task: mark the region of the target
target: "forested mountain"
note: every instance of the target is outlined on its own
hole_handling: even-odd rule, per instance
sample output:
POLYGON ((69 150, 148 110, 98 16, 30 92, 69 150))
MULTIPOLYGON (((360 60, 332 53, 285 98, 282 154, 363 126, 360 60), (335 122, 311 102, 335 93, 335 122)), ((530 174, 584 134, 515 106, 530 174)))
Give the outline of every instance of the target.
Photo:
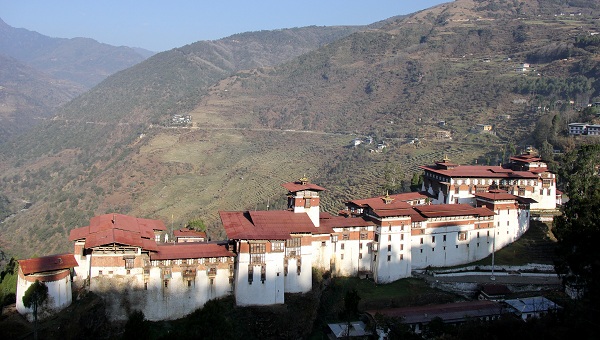
POLYGON ((79 38, 72 39, 52 38, 33 31, 11 27, 0 19, 0 94, 1 98, 0 117, 0 143, 5 141, 31 128, 42 120, 53 116, 56 109, 103 80, 109 75, 132 66, 150 56, 153 52, 126 47, 116 47, 99 43, 91 39, 79 38))
POLYGON ((600 31, 596 1, 526 0, 460 0, 361 30, 354 28, 305 28, 240 34, 213 42, 199 42, 156 55, 131 68, 114 75, 64 107, 54 120, 3 146, 0 155, 2 192, 11 199, 25 199, 33 204, 1 225, 0 246, 12 253, 28 255, 35 249, 52 252, 70 250, 66 237, 70 229, 86 224, 92 215, 114 211, 163 220, 173 228, 193 219, 204 219, 213 238, 224 237, 217 218, 218 210, 281 208, 284 194, 278 184, 306 175, 328 189, 321 204, 334 213, 342 200, 380 194, 384 189, 403 190, 418 165, 430 163, 447 154, 458 162, 498 162, 523 145, 548 143, 557 148, 571 148, 573 141, 561 137, 561 126, 580 115, 579 109, 598 99, 600 87, 597 77, 600 62, 594 33, 600 31), (376 147, 346 148, 352 139, 369 135, 388 146, 383 152, 368 152, 376 147), (192 126, 170 126, 172 114, 191 114, 192 126), (495 134, 475 133, 476 124, 492 124, 495 134), (452 140, 436 137, 441 129, 451 134, 452 140), (539 128, 541 122, 550 122, 546 130, 539 128))

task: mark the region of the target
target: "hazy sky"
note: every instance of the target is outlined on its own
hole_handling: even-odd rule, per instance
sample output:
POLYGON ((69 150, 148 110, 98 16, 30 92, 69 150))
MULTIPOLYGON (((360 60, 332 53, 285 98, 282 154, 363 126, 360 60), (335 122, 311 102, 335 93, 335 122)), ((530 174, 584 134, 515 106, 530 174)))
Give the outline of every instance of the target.
POLYGON ((244 32, 315 25, 320 26, 343 25, 361 25, 373 23, 396 15, 412 13, 451 0, 292 0, 231 0, 227 1, 177 0, 166 1, 146 0, 100 0, 96 1, 78 0, 0 0, 0 18, 12 27, 23 28, 49 36, 62 38, 85 37, 92 38, 100 42, 118 46, 140 47, 158 52, 192 43, 201 40, 213 40, 244 32))

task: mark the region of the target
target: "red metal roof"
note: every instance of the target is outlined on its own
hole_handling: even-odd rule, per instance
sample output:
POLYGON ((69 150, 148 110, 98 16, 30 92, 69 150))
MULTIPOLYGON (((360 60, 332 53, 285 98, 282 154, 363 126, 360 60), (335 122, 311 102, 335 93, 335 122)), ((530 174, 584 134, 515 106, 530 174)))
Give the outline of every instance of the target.
POLYGON ((492 211, 486 208, 475 208, 467 204, 440 204, 436 205, 428 205, 418 206, 412 207, 422 215, 427 218, 441 217, 462 216, 480 216, 481 214, 485 214, 482 216, 492 216, 488 213, 494 214, 492 211))
POLYGON ((349 217, 338 216, 325 219, 320 219, 320 226, 318 229, 322 232, 322 228, 332 228, 355 227, 361 227, 374 226, 374 223, 365 219, 361 217, 349 217))
POLYGON ((542 160, 539 156, 531 154, 521 154, 523 155, 516 156, 512 156, 511 155, 510 160, 515 161, 528 163, 535 162, 541 162, 542 160))
POLYGON ((224 228, 229 239, 252 239, 269 240, 276 239, 281 240, 291 238, 290 234, 297 233, 319 233, 318 228, 316 228, 306 213, 295 213, 291 211, 277 211, 272 211, 227 212, 219 212, 224 228))
POLYGON ((72 241, 85 239, 85 247, 89 248, 102 245, 119 244, 142 247, 147 250, 156 250, 155 231, 161 231, 166 230, 164 223, 159 220, 144 219, 120 214, 106 214, 91 218, 89 226, 71 230, 69 239, 72 241))
POLYGON ((388 309, 372 310, 366 312, 373 316, 378 313, 386 316, 393 317, 402 318, 403 323, 409 324, 418 323, 426 323, 440 316, 447 323, 462 321, 472 318, 477 318, 492 315, 500 315, 505 309, 497 302, 485 300, 472 301, 458 302, 448 304, 419 306, 415 307, 393 308, 388 309))
POLYGON ((296 192, 304 190, 306 190, 325 191, 326 189, 318 185, 312 183, 296 181, 297 182, 290 182, 282 184, 282 186, 288 190, 290 192, 296 192))
POLYGON ((407 216, 419 215, 411 208, 413 207, 409 205, 408 207, 395 209, 376 209, 372 211, 378 216, 381 217, 407 216))
POLYGON ((42 257, 18 260, 19 266, 24 275, 27 275, 35 273, 46 272, 72 268, 78 266, 78 264, 73 255, 74 254, 61 254, 57 255, 54 255, 42 257))
POLYGON ((436 165, 432 166, 419 166, 422 170, 430 171, 444 176, 451 177, 487 178, 513 178, 534 179, 538 178, 538 175, 532 171, 515 171, 511 169, 500 166, 488 166, 466 165, 461 165, 451 169, 440 169, 436 165))
POLYGON ((201 231, 191 230, 193 229, 182 228, 184 229, 174 230, 173 233, 174 237, 189 237, 202 238, 206 238, 206 233, 201 231))
POLYGON ((192 242, 188 243, 161 244, 157 246, 157 253, 150 253, 150 260, 163 260, 186 259, 206 258, 217 257, 232 257, 236 255, 227 249, 226 245, 223 245, 211 243, 199 243, 192 242))
POLYGON ((481 193, 477 193, 473 195, 478 198, 480 198, 479 197, 487 199, 496 201, 497 200, 517 200, 518 196, 513 195, 508 193, 509 192, 485 192, 481 193))
POLYGON ((417 199, 424 199, 428 197, 422 193, 416 192, 412 192, 408 193, 403 193, 391 195, 381 196, 370 198, 354 200, 346 202, 361 207, 365 207, 369 206, 373 209, 389 209, 406 208, 412 206, 406 201, 411 201, 417 199), (386 199, 390 199, 392 201, 390 203, 386 203, 386 199))
POLYGON ((475 198, 482 198, 494 201, 499 200, 514 200, 519 202, 528 204, 537 203, 537 201, 531 198, 517 196, 510 194, 506 192, 494 192, 490 191, 485 193, 479 193, 475 194, 475 198))

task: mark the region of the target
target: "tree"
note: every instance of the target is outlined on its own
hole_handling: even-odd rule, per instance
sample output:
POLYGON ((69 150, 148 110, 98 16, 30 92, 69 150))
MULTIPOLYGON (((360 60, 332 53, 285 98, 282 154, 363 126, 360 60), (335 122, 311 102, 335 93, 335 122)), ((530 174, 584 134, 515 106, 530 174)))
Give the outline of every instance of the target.
POLYGON ((564 181, 564 188, 569 200, 562 206, 562 215, 555 217, 554 224, 554 232, 558 240, 558 257, 556 267, 558 273, 562 275, 565 284, 577 284, 583 286, 584 297, 593 304, 599 302, 600 292, 600 254, 597 250, 600 236, 600 145, 594 144, 583 146, 566 154, 559 174, 564 181))
POLYGON ((193 229, 193 230, 205 232, 206 230, 206 226, 203 221, 204 220, 199 219, 195 219, 189 221, 186 226, 189 229, 193 229))
POLYGON ((48 297, 48 289, 46 285, 38 280, 36 280, 25 292, 22 299, 23 303, 26 308, 31 308, 33 313, 34 319, 34 338, 37 339, 37 331, 38 311, 48 297))

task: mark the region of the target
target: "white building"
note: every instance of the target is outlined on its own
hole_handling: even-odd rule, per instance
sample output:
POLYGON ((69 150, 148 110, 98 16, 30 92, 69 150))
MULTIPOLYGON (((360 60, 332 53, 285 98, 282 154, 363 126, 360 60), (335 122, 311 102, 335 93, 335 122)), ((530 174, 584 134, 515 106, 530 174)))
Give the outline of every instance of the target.
POLYGON ((422 190, 430 195, 434 204, 450 204, 463 203, 475 205, 475 194, 481 193, 500 188, 514 195, 531 199, 536 202, 531 204, 531 210, 556 210, 556 175, 548 170, 546 163, 530 152, 519 156, 511 157, 511 163, 504 166, 458 165, 450 162, 447 158, 430 166, 420 166, 424 171, 424 178, 422 190))
POLYGON ((75 268, 74 283, 79 286, 85 286, 102 297, 106 303, 108 316, 114 320, 124 320, 132 310, 141 310, 148 320, 160 320, 180 318, 203 306, 207 301, 231 294, 233 286, 234 254, 229 251, 226 244, 205 243, 197 242, 166 244, 157 242, 165 228, 161 221, 137 218, 119 214, 107 214, 91 218, 89 226, 78 228, 71 231, 69 239, 75 242, 74 256, 78 264, 75 268))
MULTIPOLYGON (((502 175, 481 177, 480 170, 460 172, 461 176, 448 176, 456 166, 440 161, 444 169, 432 169, 426 177, 428 193, 403 193, 348 201, 338 217, 320 211, 320 193, 325 189, 303 178, 298 181, 282 184, 287 190, 288 209, 280 211, 221 211, 220 215, 228 240, 218 243, 198 242, 199 236, 186 231, 178 231, 175 243, 160 243, 166 229, 163 222, 117 214, 109 214, 93 217, 89 225, 71 231, 70 240, 74 241, 74 284, 95 292, 106 301, 108 313, 113 320, 124 320, 132 310, 141 310, 149 320, 162 320, 182 317, 201 307, 209 300, 233 294, 238 305, 268 305, 285 303, 285 293, 303 293, 311 291, 313 268, 337 276, 356 276, 373 278, 377 283, 386 283, 410 276, 413 270, 463 264, 481 259, 519 238, 529 227, 529 208, 536 200, 496 189, 492 190, 488 179, 505 180, 521 174, 518 180, 544 182, 546 170, 542 161, 534 158, 517 158, 513 163, 528 170, 505 170, 501 167, 483 170, 502 175), (464 179, 481 181, 482 188, 470 183, 464 179), (446 197, 459 200, 446 205, 446 197)), ((554 183, 554 178, 550 177, 549 185, 554 183)))
POLYGON ((44 304, 38 308, 38 319, 43 319, 69 306, 72 301, 72 292, 70 272, 73 267, 77 266, 77 262, 72 254, 62 254, 43 257, 19 260, 19 267, 16 291, 16 307, 18 312, 30 320, 33 320, 33 310, 24 306, 23 297, 28 288, 37 280, 47 286, 48 290, 48 297, 44 304))
POLYGON ((569 129, 569 135, 575 136, 580 135, 595 136, 599 136, 600 134, 600 125, 596 124, 580 123, 571 123, 568 125, 569 129))

